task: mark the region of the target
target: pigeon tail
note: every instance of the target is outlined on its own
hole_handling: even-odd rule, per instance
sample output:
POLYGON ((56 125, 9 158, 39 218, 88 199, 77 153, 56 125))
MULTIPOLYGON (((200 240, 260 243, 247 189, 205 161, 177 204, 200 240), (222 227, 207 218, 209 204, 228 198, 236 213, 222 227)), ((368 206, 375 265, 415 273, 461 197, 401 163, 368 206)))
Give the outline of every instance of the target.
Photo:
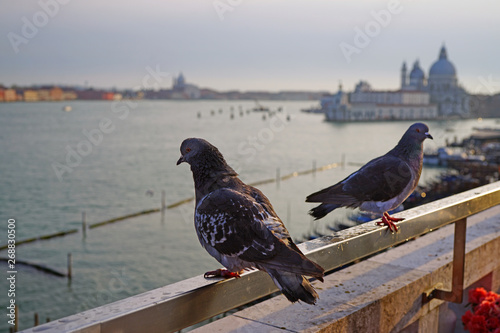
POLYGON ((308 304, 314 305, 319 297, 317 293, 313 287, 307 279, 303 276, 292 273, 286 272, 279 272, 274 269, 268 269, 266 270, 283 294, 288 300, 292 302, 296 302, 300 300, 308 304))
POLYGON ((321 219, 322 218, 332 211, 341 206, 340 204, 332 204, 325 203, 313 208, 309 211, 309 214, 315 218, 315 220, 321 219))
MULTIPOLYGON (((282 240, 275 243, 277 251, 275 255, 272 259, 259 260, 254 258, 254 262, 258 268, 267 271, 273 270, 290 273, 296 275, 305 275, 314 277, 323 282, 324 270, 321 266, 308 259, 292 241, 287 246, 282 240)), ((245 259, 242 255, 239 257, 245 259)))

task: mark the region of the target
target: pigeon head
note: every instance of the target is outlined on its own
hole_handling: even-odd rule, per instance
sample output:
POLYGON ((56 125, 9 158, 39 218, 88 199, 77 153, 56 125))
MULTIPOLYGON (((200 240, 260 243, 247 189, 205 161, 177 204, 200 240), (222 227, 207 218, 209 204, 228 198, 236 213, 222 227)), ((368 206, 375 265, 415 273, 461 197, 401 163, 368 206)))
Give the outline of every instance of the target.
POLYGON ((400 140, 394 149, 389 152, 388 154, 401 157, 410 160, 418 157, 418 160, 420 160, 423 153, 423 141, 428 138, 433 140, 433 138, 429 132, 429 129, 427 125, 423 123, 415 123, 409 127, 400 140))
POLYGON ((190 164, 196 162, 196 157, 202 152, 207 149, 211 146, 216 149, 210 143, 203 139, 195 138, 188 138, 183 141, 180 148, 181 156, 177 162, 177 166, 178 165, 184 162, 190 164))
POLYGON ((180 148, 181 156, 177 162, 177 165, 185 162, 191 165, 192 170, 209 170, 212 172, 223 171, 227 171, 230 173, 235 173, 233 169, 227 164, 223 156, 217 148, 204 139, 198 138, 188 138, 183 141, 180 148))
POLYGON ((433 139, 432 135, 429 133, 429 129, 427 125, 423 123, 416 123, 412 125, 411 125, 404 135, 402 139, 408 140, 415 141, 420 143, 424 141, 426 138, 433 139))

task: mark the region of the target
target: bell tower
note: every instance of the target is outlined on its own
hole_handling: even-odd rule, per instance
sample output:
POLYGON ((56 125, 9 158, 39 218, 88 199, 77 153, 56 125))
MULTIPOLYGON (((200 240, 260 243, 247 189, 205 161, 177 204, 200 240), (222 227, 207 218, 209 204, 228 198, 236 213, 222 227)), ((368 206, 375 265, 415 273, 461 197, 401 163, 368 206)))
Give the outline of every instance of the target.
POLYGON ((403 64, 401 70, 401 89, 404 90, 407 85, 407 69, 406 62, 403 62, 403 64))

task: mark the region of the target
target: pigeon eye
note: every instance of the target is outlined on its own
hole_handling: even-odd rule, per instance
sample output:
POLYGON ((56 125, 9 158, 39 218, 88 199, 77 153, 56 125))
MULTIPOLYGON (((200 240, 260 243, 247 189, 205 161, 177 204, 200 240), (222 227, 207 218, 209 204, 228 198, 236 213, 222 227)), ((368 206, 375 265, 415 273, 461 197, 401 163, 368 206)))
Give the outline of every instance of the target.
POLYGON ((186 152, 190 152, 191 150, 191 148, 186 148, 186 152))
POLYGON ((419 134, 420 133, 420 129, 417 128, 416 130, 419 134))

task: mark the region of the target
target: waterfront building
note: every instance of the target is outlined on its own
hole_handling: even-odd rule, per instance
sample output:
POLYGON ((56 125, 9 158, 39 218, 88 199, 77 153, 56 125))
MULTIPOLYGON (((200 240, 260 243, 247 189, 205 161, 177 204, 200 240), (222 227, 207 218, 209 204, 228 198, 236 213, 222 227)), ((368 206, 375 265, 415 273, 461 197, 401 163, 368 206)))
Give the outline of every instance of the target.
POLYGON ((438 114, 437 106, 430 103, 430 96, 428 92, 419 90, 398 90, 394 91, 384 90, 373 90, 369 84, 364 81, 360 81, 356 86, 353 92, 348 94, 342 91, 341 86, 338 93, 333 95, 324 97, 321 101, 322 108, 325 112, 326 119, 332 121, 359 121, 382 120, 389 120, 402 119, 406 120, 429 119, 437 118, 438 114))
POLYGON ((325 113, 326 119, 331 121, 340 120, 342 121, 350 118, 350 112, 349 95, 342 90, 342 84, 339 84, 339 88, 337 93, 332 95, 326 95, 320 100, 321 108, 325 113))
POLYGON ((103 92, 102 95, 102 99, 105 100, 114 100, 114 98, 115 94, 112 92, 103 92))
POLYGON ((429 76, 426 89, 430 94, 432 102, 438 104, 439 114, 442 116, 457 116, 468 117, 470 114, 470 106, 468 93, 458 83, 455 67, 447 58, 447 52, 444 44, 440 50, 439 59, 430 67, 429 76))
POLYGON ((418 120, 442 118, 451 116, 466 117, 470 116, 469 101, 469 95, 458 83, 455 67, 448 59, 446 48, 442 46, 438 60, 430 67, 428 79, 420 66, 419 60, 415 61, 411 70, 408 75, 406 62, 403 62, 401 70, 401 85, 399 90, 374 90, 367 81, 360 81, 356 86, 353 92, 345 93, 340 87, 338 93, 322 97, 321 105, 327 120, 336 121, 396 120, 394 119, 418 120))
POLYGON ((63 90, 62 97, 63 100, 76 100, 78 97, 76 92, 72 90, 63 90))
POLYGON ((78 99, 83 100, 112 100, 114 95, 113 93, 104 90, 98 89, 94 89, 90 88, 85 90, 77 91, 77 93, 78 99))
POLYGON ((173 77, 173 84, 171 96, 172 99, 200 99, 201 95, 200 89, 195 85, 186 83, 184 76, 181 72, 178 77, 173 77))
POLYGON ((57 87, 52 87, 49 91, 49 97, 51 101, 61 101, 63 98, 63 92, 61 88, 57 87))
POLYGON ((49 89, 39 89, 38 92, 39 100, 42 101, 49 101, 51 100, 50 91, 49 89))
POLYGON ((4 101, 7 102, 13 102, 18 100, 17 95, 17 93, 15 89, 5 89, 4 92, 4 101))
POLYGON ((38 91, 29 89, 30 90, 24 90, 23 93, 23 97, 24 101, 28 102, 32 102, 39 101, 39 98, 38 91))

